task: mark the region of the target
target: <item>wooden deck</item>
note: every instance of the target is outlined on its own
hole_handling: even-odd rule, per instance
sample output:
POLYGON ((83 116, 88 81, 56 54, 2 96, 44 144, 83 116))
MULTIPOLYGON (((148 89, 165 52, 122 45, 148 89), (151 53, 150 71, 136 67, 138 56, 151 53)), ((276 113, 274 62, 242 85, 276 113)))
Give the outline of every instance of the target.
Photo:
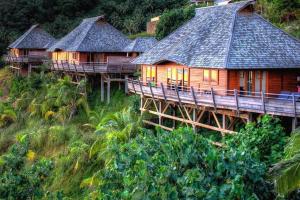
POLYGON ((4 55, 4 61, 8 63, 38 63, 42 64, 44 62, 42 61, 48 58, 44 56, 32 56, 34 55, 27 56, 18 56, 4 55))
POLYGON ((75 72, 74 73, 96 74, 115 74, 119 73, 126 74, 131 74, 136 72, 138 68, 136 67, 138 66, 130 63, 121 63, 123 62, 117 63, 110 63, 90 62, 76 62, 70 63, 67 61, 47 61, 50 66, 52 71, 75 72))
POLYGON ((186 104, 193 105, 197 107, 208 107, 216 109, 224 109, 236 111, 237 113, 244 112, 263 114, 268 114, 272 115, 299 118, 300 116, 300 94, 285 95, 279 94, 260 93, 244 94, 236 90, 232 91, 228 90, 225 91, 221 90, 201 91, 195 88, 180 88, 174 87, 171 89, 161 84, 159 85, 144 83, 137 80, 128 80, 128 87, 129 91, 135 93, 152 98, 166 101, 171 101, 180 104, 186 104))

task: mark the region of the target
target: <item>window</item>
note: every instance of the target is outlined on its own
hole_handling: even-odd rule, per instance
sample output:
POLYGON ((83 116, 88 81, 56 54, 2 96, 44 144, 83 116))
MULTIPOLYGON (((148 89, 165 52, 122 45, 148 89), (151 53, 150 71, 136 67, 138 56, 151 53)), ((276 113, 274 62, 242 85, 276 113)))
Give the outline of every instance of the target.
POLYGON ((218 83, 218 70, 211 70, 211 82, 219 84, 218 83))
POLYGON ((203 72, 203 82, 212 83, 218 84, 219 78, 219 72, 218 70, 214 70, 204 69, 203 72))
POLYGON ((204 69, 203 76, 203 81, 205 82, 209 82, 210 80, 210 70, 206 69, 204 69))
POLYGON ((72 53, 72 58, 73 60, 77 60, 77 53, 72 53))
POLYGON ((146 82, 155 82, 156 80, 156 67, 154 66, 147 66, 146 69, 146 82))

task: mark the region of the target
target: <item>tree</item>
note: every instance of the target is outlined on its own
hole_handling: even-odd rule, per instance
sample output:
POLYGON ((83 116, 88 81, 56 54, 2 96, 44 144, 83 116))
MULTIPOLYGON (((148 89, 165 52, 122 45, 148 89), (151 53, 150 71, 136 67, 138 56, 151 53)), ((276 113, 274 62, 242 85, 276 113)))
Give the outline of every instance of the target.
POLYGON ((162 39, 168 35, 193 17, 195 16, 195 7, 193 6, 188 6, 190 7, 176 9, 165 11, 160 18, 160 20, 157 26, 156 33, 156 38, 160 40, 161 39, 162 39))

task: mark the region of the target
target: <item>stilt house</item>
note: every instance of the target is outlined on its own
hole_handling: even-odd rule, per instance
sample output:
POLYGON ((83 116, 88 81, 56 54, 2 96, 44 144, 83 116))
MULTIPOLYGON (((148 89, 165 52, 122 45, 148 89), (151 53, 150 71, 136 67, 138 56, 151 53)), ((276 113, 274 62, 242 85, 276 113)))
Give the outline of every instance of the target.
POLYGON ((21 69, 23 67, 24 72, 29 68, 40 65, 43 63, 43 60, 48 58, 48 53, 46 50, 55 43, 56 40, 48 33, 42 29, 39 25, 34 25, 26 32, 8 47, 9 51, 5 58, 6 61, 12 65, 10 66, 17 69, 21 69))
POLYGON ((162 122, 162 118, 172 119, 180 122, 224 132, 230 132, 233 127, 233 118, 238 118, 247 121, 252 120, 255 115, 268 114, 289 117, 293 118, 293 127, 297 126, 297 120, 300 116, 300 95, 299 91, 300 71, 300 41, 276 27, 254 12, 254 1, 245 1, 226 5, 214 6, 196 9, 196 16, 160 42, 151 49, 134 60, 134 63, 142 65, 142 74, 140 82, 134 81, 130 84, 130 90, 143 95, 142 111, 147 111, 159 117, 159 125, 167 129, 162 122), (210 112, 209 116, 214 116, 216 128, 200 122, 204 112, 210 112), (181 116, 179 117, 167 115, 168 106, 173 104, 178 106, 181 116), (217 120, 216 114, 223 114, 223 124, 217 120), (145 101, 153 101, 155 106, 150 103, 145 101), (231 125, 227 124, 230 118, 231 125), (157 108, 153 112, 151 108, 157 108))

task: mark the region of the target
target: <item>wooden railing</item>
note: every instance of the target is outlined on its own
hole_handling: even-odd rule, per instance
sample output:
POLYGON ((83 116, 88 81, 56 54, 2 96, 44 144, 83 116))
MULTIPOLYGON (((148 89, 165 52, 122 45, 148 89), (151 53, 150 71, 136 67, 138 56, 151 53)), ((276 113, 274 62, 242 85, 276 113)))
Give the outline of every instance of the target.
POLYGON ((217 90, 212 88, 209 90, 201 90, 197 88, 189 87, 178 87, 175 85, 167 85, 152 83, 144 83, 138 80, 128 79, 128 87, 129 91, 135 93, 153 98, 157 98, 166 101, 172 101, 177 102, 180 104, 192 104, 198 107, 202 106, 215 108, 216 109, 227 109, 236 111, 237 113, 242 112, 247 112, 293 117, 300 117, 300 93, 286 94, 276 94, 260 92, 262 93, 253 92, 249 93, 244 91, 232 90, 217 90))
POLYGON ((67 61, 46 61, 45 63, 49 65, 52 71, 63 71, 68 72, 89 73, 133 73, 137 71, 137 65, 136 65, 129 63, 121 63, 113 64, 101 62, 73 62, 71 63, 67 61))
POLYGON ((43 60, 47 59, 47 56, 30 55, 24 56, 25 55, 20 56, 8 55, 4 55, 4 61, 8 63, 42 63, 43 61, 43 60))

